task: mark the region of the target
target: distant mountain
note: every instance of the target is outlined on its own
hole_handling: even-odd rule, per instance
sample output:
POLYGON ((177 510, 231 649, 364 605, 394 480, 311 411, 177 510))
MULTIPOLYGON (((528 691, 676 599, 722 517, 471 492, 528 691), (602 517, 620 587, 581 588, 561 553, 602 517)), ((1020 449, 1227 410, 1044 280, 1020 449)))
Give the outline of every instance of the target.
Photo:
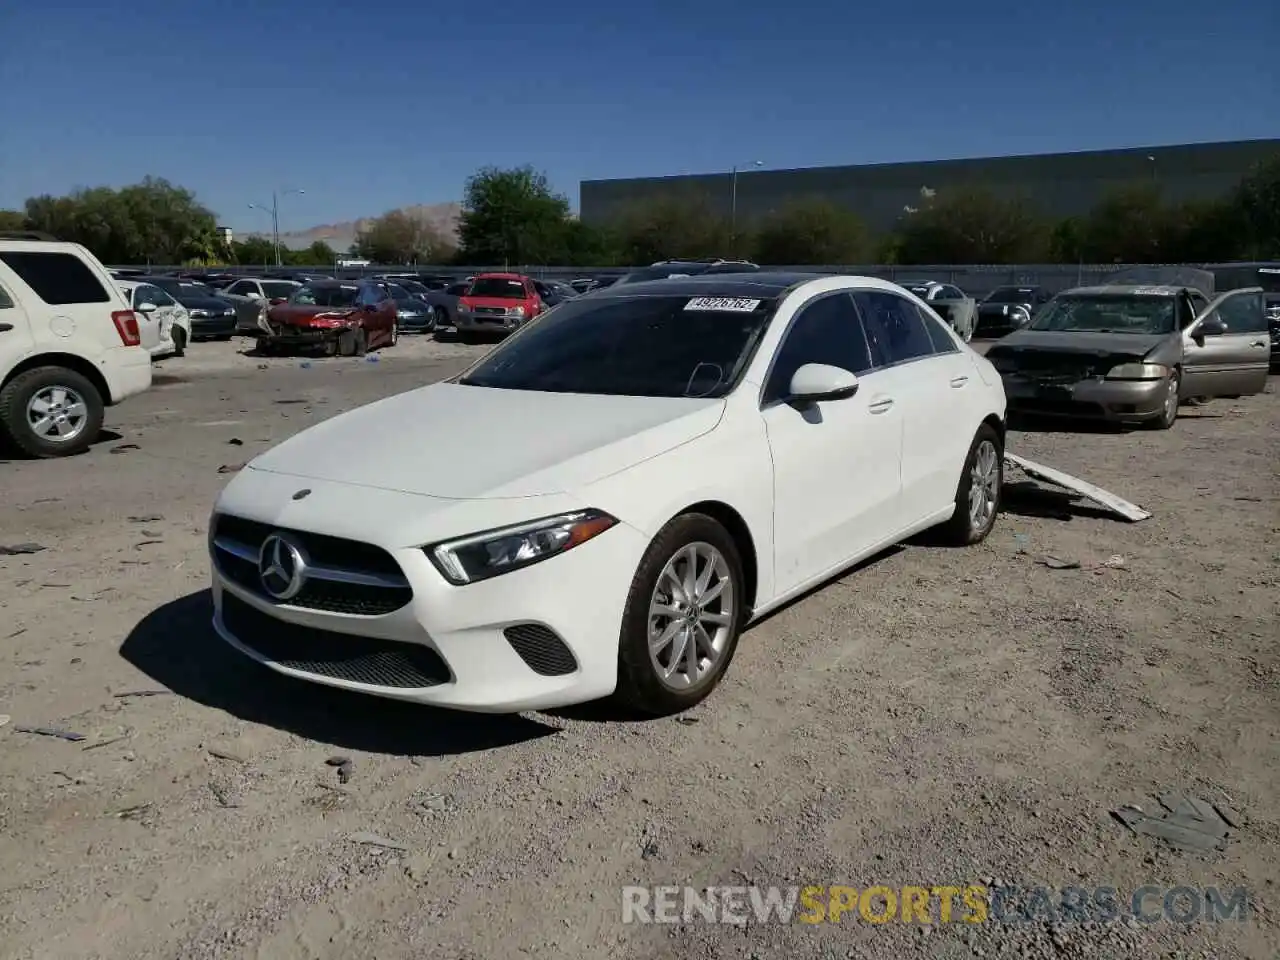
MULTIPOLYGON (((352 221, 319 225, 306 230, 285 232, 281 234, 281 244, 290 249, 303 249, 318 241, 323 241, 338 252, 346 252, 355 241, 358 233, 368 227, 375 218, 371 217, 352 221)), ((447 238, 456 242, 459 215, 461 211, 461 204, 451 203, 416 205, 400 208, 402 212, 412 216, 421 216, 434 225, 447 238)))

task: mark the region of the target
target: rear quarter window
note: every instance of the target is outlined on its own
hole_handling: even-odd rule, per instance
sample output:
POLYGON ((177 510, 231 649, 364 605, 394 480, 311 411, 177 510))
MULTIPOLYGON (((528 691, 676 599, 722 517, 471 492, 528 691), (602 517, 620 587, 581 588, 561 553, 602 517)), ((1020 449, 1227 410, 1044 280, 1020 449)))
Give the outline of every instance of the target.
POLYGON ((0 251, 0 259, 22 279, 44 303, 51 305, 58 305, 111 302, 110 295, 87 265, 76 256, 65 253, 37 251, 0 251))

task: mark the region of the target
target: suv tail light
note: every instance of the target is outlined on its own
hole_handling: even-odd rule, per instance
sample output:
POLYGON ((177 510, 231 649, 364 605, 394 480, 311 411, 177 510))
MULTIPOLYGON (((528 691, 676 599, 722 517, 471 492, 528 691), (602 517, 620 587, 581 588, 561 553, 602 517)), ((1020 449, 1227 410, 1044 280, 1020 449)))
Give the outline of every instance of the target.
POLYGON ((133 310, 124 310, 122 311, 114 311, 111 316, 123 345, 127 347, 140 346, 141 339, 137 317, 133 310))

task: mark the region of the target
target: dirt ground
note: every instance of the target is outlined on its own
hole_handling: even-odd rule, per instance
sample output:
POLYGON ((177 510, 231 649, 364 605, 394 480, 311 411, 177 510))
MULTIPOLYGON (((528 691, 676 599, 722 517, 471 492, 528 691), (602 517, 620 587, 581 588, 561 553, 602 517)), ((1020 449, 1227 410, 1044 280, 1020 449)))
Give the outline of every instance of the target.
POLYGON ((1277 738, 1280 685, 1280 396, 1271 394, 1191 408, 1171 432, 1011 433, 1010 449, 1084 477, 1152 510, 1153 519, 1132 526, 1071 500, 1016 485, 991 540, 969 551, 907 545, 863 566, 753 627, 719 691, 687 717, 638 723, 599 707, 499 718, 418 709, 289 681, 240 658, 211 634, 205 523, 226 472, 299 429, 351 407, 452 374, 480 349, 408 339, 375 360, 256 360, 225 344, 194 344, 190 357, 161 363, 156 389, 108 412, 110 436, 70 462, 1 462, 0 544, 39 543, 44 551, 0 559, 0 742, 0 956, 7 958, 621 958, 1274 957, 1280 944, 1280 752, 1277 738), (629 884, 749 884, 890 885, 1249 887, 1253 908, 1245 923, 873 925, 851 917, 835 925, 622 925, 620 888, 629 884), (1229 804, 1248 819, 1224 853, 1188 855, 1129 834, 1108 812, 1170 789, 1229 804), (82 733, 80 743, 19 731, 21 725, 82 733), (354 761, 348 784, 325 762, 338 755, 354 761), (1080 562, 1077 569, 1049 569, 1045 555, 1080 562))

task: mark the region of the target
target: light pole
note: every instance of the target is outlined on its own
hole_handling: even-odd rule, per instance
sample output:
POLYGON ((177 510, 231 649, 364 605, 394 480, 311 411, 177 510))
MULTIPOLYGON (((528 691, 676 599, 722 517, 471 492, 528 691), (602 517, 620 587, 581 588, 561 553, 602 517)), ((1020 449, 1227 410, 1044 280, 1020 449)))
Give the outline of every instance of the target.
MULTIPOLYGON (((737 197, 737 180, 739 169, 739 165, 734 165, 731 169, 731 235, 732 241, 736 246, 736 219, 737 197)), ((763 166, 763 161, 759 160, 750 162, 749 167, 758 168, 763 166)))
POLYGON ((293 194, 305 194, 305 189, 290 189, 281 191, 273 191, 271 207, 259 204, 249 203, 249 208, 269 212, 272 218, 273 230, 273 244, 276 266, 282 266, 280 244, 279 217, 279 198, 293 194))

